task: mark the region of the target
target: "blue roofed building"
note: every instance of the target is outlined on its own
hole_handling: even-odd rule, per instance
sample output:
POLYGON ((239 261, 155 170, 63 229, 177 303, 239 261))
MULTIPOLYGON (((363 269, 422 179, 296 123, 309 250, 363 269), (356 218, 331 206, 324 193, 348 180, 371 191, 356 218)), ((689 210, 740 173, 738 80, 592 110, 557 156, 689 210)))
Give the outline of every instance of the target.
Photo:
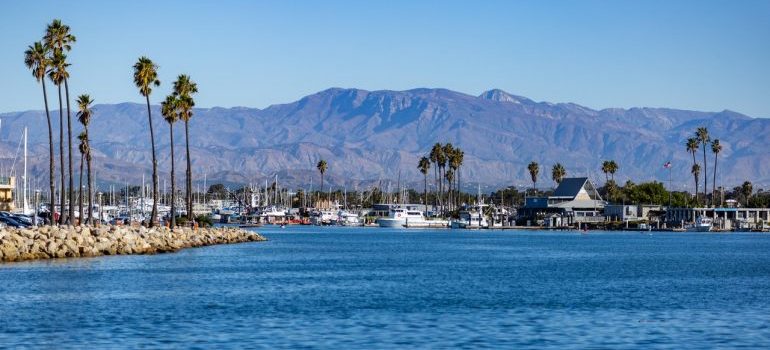
POLYGON ((606 204, 591 181, 586 177, 564 178, 552 195, 547 197, 532 197, 526 198, 525 205, 519 212, 519 218, 533 222, 543 221, 543 225, 551 227, 570 226, 581 223, 595 223, 604 221, 603 211, 606 204))

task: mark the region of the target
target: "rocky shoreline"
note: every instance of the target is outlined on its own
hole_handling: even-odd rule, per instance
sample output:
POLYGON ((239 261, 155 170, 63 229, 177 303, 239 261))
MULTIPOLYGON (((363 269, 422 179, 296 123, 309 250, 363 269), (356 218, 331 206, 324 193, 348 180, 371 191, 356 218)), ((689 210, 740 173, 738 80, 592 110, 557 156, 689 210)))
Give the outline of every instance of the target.
POLYGON ((174 230, 164 227, 148 228, 144 227, 112 226, 103 225, 98 227, 78 226, 43 226, 35 228, 16 229, 0 228, 0 262, 6 262, 42 259, 101 256, 107 255, 152 254, 178 251, 184 248, 207 246, 211 245, 261 241, 265 241, 264 236, 237 228, 218 227, 214 228, 178 228, 174 230))

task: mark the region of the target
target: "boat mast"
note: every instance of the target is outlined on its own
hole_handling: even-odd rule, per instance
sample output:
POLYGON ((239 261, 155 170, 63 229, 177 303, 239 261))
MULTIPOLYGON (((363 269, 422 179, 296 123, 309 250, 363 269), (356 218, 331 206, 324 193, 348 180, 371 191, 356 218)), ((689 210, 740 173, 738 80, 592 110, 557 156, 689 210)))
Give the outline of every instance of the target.
POLYGON ((23 214, 28 214, 28 194, 27 171, 27 128, 25 125, 24 132, 24 158, 23 181, 23 204, 22 202, 23 210, 23 214))

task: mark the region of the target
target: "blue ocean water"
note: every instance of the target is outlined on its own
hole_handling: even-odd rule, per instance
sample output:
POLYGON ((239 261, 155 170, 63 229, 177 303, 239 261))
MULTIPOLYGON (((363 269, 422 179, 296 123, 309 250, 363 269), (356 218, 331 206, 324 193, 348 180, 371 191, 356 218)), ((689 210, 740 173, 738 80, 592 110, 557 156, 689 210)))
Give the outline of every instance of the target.
POLYGON ((0 347, 67 348, 428 348, 659 348, 770 347, 770 234, 673 234, 541 232, 509 231, 395 230, 365 228, 267 227, 259 229, 270 242, 207 247, 154 256, 119 256, 0 264, 0 347))

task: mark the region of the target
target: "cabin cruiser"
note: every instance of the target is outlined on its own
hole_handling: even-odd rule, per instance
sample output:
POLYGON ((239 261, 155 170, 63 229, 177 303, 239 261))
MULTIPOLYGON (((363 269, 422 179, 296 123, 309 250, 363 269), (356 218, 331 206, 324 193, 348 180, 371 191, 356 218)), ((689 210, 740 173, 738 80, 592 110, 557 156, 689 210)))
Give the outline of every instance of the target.
POLYGON ((471 229, 490 228, 483 210, 488 206, 484 204, 472 206, 459 211, 459 218, 451 221, 450 227, 454 229, 471 229))
POLYGON ((362 226, 364 222, 362 222, 357 214, 342 210, 338 212, 337 217, 337 221, 338 225, 343 226, 362 226))
POLYGON ((380 218, 376 220, 380 227, 416 228, 446 228, 448 224, 447 220, 431 219, 427 219, 424 215, 422 211, 416 209, 416 206, 406 206, 404 207, 395 207, 390 209, 388 217, 380 218))
POLYGON ((708 232, 712 230, 713 223, 712 219, 704 216, 699 216, 696 220, 694 224, 688 226, 686 229, 689 232, 708 232))

